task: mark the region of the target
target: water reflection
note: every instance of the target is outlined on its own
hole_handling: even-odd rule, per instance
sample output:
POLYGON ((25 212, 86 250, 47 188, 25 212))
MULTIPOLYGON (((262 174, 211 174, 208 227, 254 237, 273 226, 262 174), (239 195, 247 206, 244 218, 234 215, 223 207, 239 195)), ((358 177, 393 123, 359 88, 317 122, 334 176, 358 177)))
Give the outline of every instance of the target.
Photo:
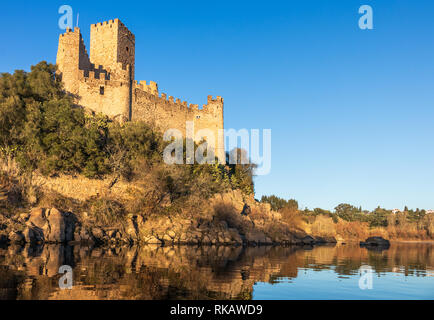
MULTIPOLYGON (((412 244, 398 243, 392 245, 388 251, 370 251, 355 245, 322 246, 318 247, 259 247, 255 248, 229 247, 147 247, 99 248, 76 246, 54 246, 28 247, 11 246, 0 248, 0 299, 175 299, 251 299, 256 283, 278 284, 283 278, 287 283, 303 276, 307 270, 320 272, 326 270, 333 272, 339 279, 344 280, 357 275, 362 265, 370 265, 378 275, 393 273, 397 273, 410 277, 426 277, 434 274, 434 246, 430 244, 412 244), (60 290, 58 282, 61 276, 58 272, 61 265, 70 265, 73 269, 74 286, 72 290, 60 290)), ((426 278, 433 282, 434 278, 426 278)))

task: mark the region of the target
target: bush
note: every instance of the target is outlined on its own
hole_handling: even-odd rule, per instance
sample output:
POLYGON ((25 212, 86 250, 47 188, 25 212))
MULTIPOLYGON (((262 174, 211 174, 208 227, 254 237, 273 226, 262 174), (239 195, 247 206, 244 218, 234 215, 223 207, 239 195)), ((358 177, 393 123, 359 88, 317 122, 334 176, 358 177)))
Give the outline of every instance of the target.
POLYGON ((286 207, 278 211, 281 213, 282 219, 285 222, 290 226, 297 229, 303 229, 304 223, 305 225, 303 218, 300 213, 296 210, 292 209, 288 207, 286 207))
POLYGON ((108 164, 104 150, 107 133, 106 128, 96 125, 92 118, 86 117, 84 111, 80 108, 73 106, 71 99, 62 91, 61 83, 56 77, 56 66, 42 62, 31 68, 31 72, 16 71, 13 75, 2 74, 0 78, 0 144, 4 155, 11 152, 24 170, 31 171, 38 169, 45 175, 52 175, 60 172, 71 173, 81 173, 88 177, 94 177, 102 175, 108 172, 108 164))
POLYGON ((118 224, 124 221, 126 217, 126 213, 124 208, 122 204, 116 200, 108 197, 93 197, 86 201, 84 205, 90 216, 98 225, 106 226, 110 225, 111 226, 118 224))
POLYGON ((312 224, 311 228, 312 232, 314 235, 323 236, 336 236, 336 225, 331 217, 322 215, 317 215, 319 216, 316 216, 314 221, 312 224))
POLYGON ((357 240, 366 239, 369 235, 369 227, 368 223, 361 222, 357 221, 351 221, 351 222, 343 220, 344 219, 339 219, 336 226, 336 233, 343 237, 344 239, 348 239, 357 240))

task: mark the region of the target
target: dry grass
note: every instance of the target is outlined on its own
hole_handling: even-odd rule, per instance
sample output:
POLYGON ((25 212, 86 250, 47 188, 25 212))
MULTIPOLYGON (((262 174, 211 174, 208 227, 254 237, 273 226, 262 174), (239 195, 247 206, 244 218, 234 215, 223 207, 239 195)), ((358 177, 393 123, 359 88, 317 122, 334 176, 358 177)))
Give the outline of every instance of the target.
POLYGON ((297 210, 289 208, 284 208, 279 211, 282 217, 282 221, 289 225, 291 228, 301 230, 305 230, 306 228, 306 224, 301 214, 297 210))
POLYGON ((93 221, 98 225, 103 226, 116 226, 125 221, 127 215, 124 206, 117 200, 110 195, 105 195, 98 197, 93 197, 88 200, 84 204, 84 209, 89 213, 89 218, 93 221))
POLYGON ((337 232, 336 231, 337 226, 334 222, 332 218, 327 216, 321 215, 320 215, 316 217, 311 226, 311 231, 314 235, 324 237, 332 237, 336 236, 337 232))
POLYGON ((333 222, 331 217, 320 215, 314 219, 310 219, 308 227, 306 231, 311 233, 315 236, 340 236, 344 239, 349 240, 363 240, 370 236, 380 236, 387 239, 394 240, 425 240, 432 239, 434 223, 434 218, 429 215, 424 218, 424 220, 418 223, 413 223, 403 220, 399 225, 393 225, 390 221, 388 227, 382 227, 370 228, 368 223, 356 221, 351 222, 339 219, 337 223, 333 222))
POLYGON ((37 203, 41 195, 41 184, 34 178, 32 173, 22 171, 14 160, 9 157, 0 158, 0 205, 6 201, 6 206, 13 207, 21 207, 28 204, 33 205, 37 203))

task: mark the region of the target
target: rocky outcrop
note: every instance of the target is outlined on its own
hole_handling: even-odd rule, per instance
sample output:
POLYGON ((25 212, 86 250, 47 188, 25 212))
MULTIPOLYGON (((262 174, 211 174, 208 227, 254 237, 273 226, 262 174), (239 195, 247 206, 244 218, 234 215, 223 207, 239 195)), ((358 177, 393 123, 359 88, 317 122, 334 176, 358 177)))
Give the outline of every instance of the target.
POLYGON ((54 208, 48 209, 37 208, 32 210, 31 211, 27 219, 23 233, 25 241, 29 243, 39 243, 43 242, 50 243, 65 243, 74 240, 74 232, 76 220, 74 215, 70 213, 64 213, 54 208))
POLYGON ((387 240, 381 237, 371 237, 362 242, 360 242, 360 246, 369 247, 376 247, 389 248, 390 246, 390 242, 387 240))
POLYGON ((35 208, 28 213, 21 214, 14 218, 9 220, 9 224, 0 233, 0 242, 41 244, 39 243, 87 243, 120 245, 121 244, 144 244, 165 246, 180 245, 258 246, 284 244, 312 245, 318 243, 337 242, 330 238, 314 238, 299 230, 292 230, 286 223, 282 222, 280 214, 272 211, 270 205, 261 203, 255 200, 253 196, 245 196, 238 189, 224 194, 220 194, 209 200, 201 215, 197 214, 183 213, 164 216, 160 215, 143 217, 142 215, 129 215, 122 222, 108 226, 95 225, 94 221, 86 212, 75 214, 67 212, 62 212, 56 209, 35 208))
POLYGON ((326 243, 334 244, 338 242, 336 238, 331 236, 324 236, 322 237, 320 236, 316 237, 315 238, 315 244, 328 244, 326 243))
POLYGON ((315 243, 315 239, 313 237, 309 236, 305 236, 305 237, 301 239, 301 243, 304 245, 314 245, 315 243))

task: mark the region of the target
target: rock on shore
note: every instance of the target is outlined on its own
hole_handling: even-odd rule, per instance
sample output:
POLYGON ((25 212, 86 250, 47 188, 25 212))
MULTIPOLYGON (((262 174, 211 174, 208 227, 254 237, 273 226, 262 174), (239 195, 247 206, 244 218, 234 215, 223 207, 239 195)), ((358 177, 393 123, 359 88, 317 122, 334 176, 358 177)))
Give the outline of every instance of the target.
POLYGON ((220 194, 211 199, 202 216, 181 214, 170 216, 158 216, 144 217, 140 215, 130 215, 121 224, 114 226, 97 226, 92 224, 86 214, 78 214, 62 212, 54 208, 35 208, 17 218, 11 219, 4 230, 0 233, 0 242, 19 243, 94 243, 130 244, 180 245, 265 245, 288 244, 311 245, 337 241, 333 238, 314 238, 299 230, 294 231, 287 225, 281 221, 280 214, 272 211, 269 205, 257 202, 252 196, 246 198, 240 191, 236 190, 225 194, 220 194))
POLYGON ((370 237, 364 241, 360 242, 361 247, 362 246, 371 247, 390 247, 390 243, 389 240, 387 240, 381 237, 370 237))

